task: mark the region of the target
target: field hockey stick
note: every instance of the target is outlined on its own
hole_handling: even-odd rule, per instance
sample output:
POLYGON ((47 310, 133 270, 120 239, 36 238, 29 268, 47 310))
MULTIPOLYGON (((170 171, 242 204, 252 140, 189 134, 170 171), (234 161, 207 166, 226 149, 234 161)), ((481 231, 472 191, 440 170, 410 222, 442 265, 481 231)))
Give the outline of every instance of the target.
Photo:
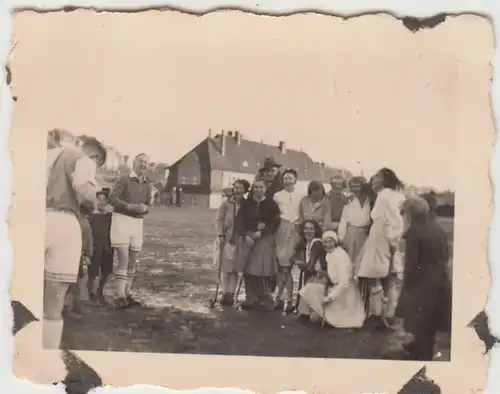
MULTIPOLYGON (((290 265, 290 267, 287 267, 287 270, 283 281, 280 283, 276 297, 276 302, 278 302, 281 298, 283 294, 286 285, 292 274, 293 265, 290 265)), ((283 309, 283 313, 286 314, 286 310, 288 306, 288 302, 284 302, 283 309)))
POLYGON ((254 246, 253 245, 248 253, 246 261, 241 273, 238 274, 235 296, 234 297, 234 305, 237 306, 239 294, 240 292, 244 277, 243 275, 247 268, 249 263, 249 257, 255 245, 254 246))
MULTIPOLYGON (((325 323, 326 317, 326 305, 327 303, 323 301, 322 306, 322 317, 321 328, 323 328, 325 323)), ((328 294, 328 281, 327 281, 324 286, 324 295, 325 299, 328 294)))
POLYGON ((390 257, 390 261, 388 274, 386 283, 383 287, 382 313, 382 322, 386 328, 394 328, 388 323, 386 315, 388 307, 389 300, 388 298, 388 294, 390 290, 391 284, 391 277, 394 264, 394 259, 396 251, 395 253, 391 253, 390 257))
POLYGON ((210 304, 210 308, 214 307, 217 301, 219 290, 221 279, 222 260, 225 242, 224 242, 219 238, 218 242, 219 244, 218 259, 217 264, 218 265, 217 270, 218 275, 217 276, 217 282, 215 292, 213 299, 211 299, 210 304))
POLYGON ((296 302, 294 310, 298 310, 299 305, 301 296, 300 295, 300 291, 302 290, 304 278, 304 271, 301 267, 299 277, 299 282, 298 286, 296 302))

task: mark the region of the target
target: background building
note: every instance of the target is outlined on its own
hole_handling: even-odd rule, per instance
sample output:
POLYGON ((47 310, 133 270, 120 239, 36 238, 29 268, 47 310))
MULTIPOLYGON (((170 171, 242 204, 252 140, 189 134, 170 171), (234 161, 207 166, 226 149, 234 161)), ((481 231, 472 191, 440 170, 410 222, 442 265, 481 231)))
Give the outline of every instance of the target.
POLYGON ((218 207, 221 201, 224 188, 230 187, 235 180, 239 178, 246 179, 251 182, 263 164, 266 157, 273 157, 285 168, 292 168, 298 171, 299 177, 297 188, 306 193, 308 183, 312 180, 318 180, 324 183, 328 192, 329 188, 329 181, 335 174, 342 174, 346 180, 352 176, 347 170, 330 168, 321 162, 316 162, 305 152, 288 148, 285 141, 279 141, 275 146, 245 139, 240 131, 223 131, 213 137, 210 130, 207 137, 178 160, 171 165, 166 188, 170 191, 174 187, 181 187, 183 192, 185 206, 218 207))

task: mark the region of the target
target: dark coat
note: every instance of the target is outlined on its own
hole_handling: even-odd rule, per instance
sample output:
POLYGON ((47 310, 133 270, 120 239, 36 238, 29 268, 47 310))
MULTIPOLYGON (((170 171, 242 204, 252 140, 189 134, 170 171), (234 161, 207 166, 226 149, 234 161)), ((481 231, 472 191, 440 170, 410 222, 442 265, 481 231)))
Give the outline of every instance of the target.
POLYGON ((412 223, 405 236, 405 261, 404 280, 397 308, 396 315, 404 320, 404 327, 406 331, 418 335, 425 333, 429 334, 436 331, 445 324, 444 320, 451 316, 451 289, 446 267, 449 257, 448 243, 446 234, 436 221, 430 220, 424 220, 418 223, 412 223))
POLYGON ((265 227, 261 232, 263 237, 276 233, 280 222, 280 209, 274 200, 266 197, 264 200, 258 203, 252 198, 248 198, 242 202, 236 218, 236 233, 241 236, 245 236, 249 233, 257 231, 257 225, 260 223, 264 223, 265 227))
MULTIPOLYGON (((266 197, 272 199, 276 192, 284 190, 284 186, 282 180, 282 174, 279 172, 271 182, 266 182, 266 197)), ((252 188, 249 192, 248 200, 249 199, 251 199, 253 195, 253 191, 252 188)), ((256 177, 262 176, 260 173, 256 177)))
POLYGON ((295 252, 292 258, 294 260, 299 260, 305 262, 306 266, 305 270, 314 274, 315 270, 316 263, 319 263, 322 270, 326 272, 327 266, 326 257, 326 253, 322 241, 317 241, 312 245, 310 255, 309 261, 305 261, 306 259, 306 243, 304 240, 300 240, 295 248, 295 252))

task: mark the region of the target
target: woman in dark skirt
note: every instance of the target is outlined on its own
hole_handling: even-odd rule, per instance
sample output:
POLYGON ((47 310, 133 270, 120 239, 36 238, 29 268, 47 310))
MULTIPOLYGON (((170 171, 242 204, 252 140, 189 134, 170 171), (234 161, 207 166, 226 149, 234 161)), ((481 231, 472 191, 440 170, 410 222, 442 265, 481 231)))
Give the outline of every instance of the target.
MULTIPOLYGON (((296 248, 294 258, 293 256, 294 263, 301 269, 301 279, 302 283, 299 283, 299 290, 312 278, 326 275, 327 262, 326 261, 326 253, 321 239, 323 232, 320 225, 315 220, 307 220, 301 225, 300 232, 300 240, 296 248)), ((309 317, 309 309, 306 303, 299 298, 297 307, 299 316, 309 317)))
POLYGON ((410 359, 420 361, 431 361, 434 353, 435 337, 440 325, 444 310, 447 306, 448 294, 446 266, 449 258, 448 244, 446 234, 436 221, 429 218, 429 206, 424 199, 416 197, 410 199, 405 205, 405 214, 410 225, 405 237, 405 261, 404 280, 396 312, 396 316, 402 319, 404 331, 413 335, 413 341, 405 346, 410 359))
POLYGON ((278 206, 272 198, 266 197, 266 184, 265 179, 258 177, 253 184, 251 197, 242 202, 236 218, 236 231, 238 235, 237 257, 235 263, 235 271, 243 273, 244 277, 246 293, 246 299, 242 304, 242 308, 249 309, 259 305, 267 309, 273 309, 271 280, 277 273, 277 265, 275 245, 275 235, 280 222, 280 211, 278 206))

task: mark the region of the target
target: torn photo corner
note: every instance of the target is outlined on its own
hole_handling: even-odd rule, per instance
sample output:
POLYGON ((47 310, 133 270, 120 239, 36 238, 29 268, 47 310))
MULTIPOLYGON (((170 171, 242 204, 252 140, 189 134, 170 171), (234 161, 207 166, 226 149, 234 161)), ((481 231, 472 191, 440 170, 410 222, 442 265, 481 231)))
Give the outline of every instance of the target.
POLYGON ((423 390, 447 393, 484 387, 490 347, 498 341, 488 333, 484 310, 490 284, 486 248, 491 217, 489 170, 494 129, 490 98, 494 31, 489 21, 476 15, 438 16, 424 22, 382 14, 343 18, 311 13, 275 18, 238 11, 213 12, 200 17, 176 11, 111 12, 77 9, 72 12, 17 11, 13 17, 15 49, 10 58, 10 86, 14 97, 12 131, 14 190, 10 235, 15 257, 12 291, 15 341, 14 371, 17 376, 39 383, 65 382, 68 392, 86 392, 95 387, 146 384, 171 388, 236 387, 264 394, 296 389, 310 393, 413 392, 423 390))

